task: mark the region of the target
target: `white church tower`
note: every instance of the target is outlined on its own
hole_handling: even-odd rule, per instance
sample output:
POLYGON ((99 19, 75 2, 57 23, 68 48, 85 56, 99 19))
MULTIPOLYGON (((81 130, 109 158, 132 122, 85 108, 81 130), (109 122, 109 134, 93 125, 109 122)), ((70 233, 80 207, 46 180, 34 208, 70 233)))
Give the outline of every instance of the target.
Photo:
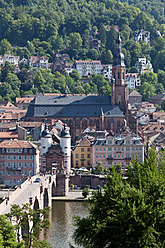
POLYGON ((65 124, 60 136, 60 146, 62 150, 62 151, 64 154, 64 163, 63 165, 66 172, 67 173, 69 173, 71 169, 71 138, 70 133, 66 126, 66 124, 65 124))
POLYGON ((41 139, 41 171, 44 172, 46 171, 46 159, 45 155, 48 150, 48 148, 52 145, 53 139, 52 141, 52 136, 49 131, 46 123, 45 122, 45 127, 43 131, 42 130, 41 139))

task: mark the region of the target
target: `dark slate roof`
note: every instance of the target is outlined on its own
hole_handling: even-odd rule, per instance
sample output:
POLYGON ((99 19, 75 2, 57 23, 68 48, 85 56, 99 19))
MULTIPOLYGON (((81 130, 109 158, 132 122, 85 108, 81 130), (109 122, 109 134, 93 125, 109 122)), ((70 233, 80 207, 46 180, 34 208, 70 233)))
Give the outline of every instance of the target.
POLYGON ((100 116, 103 111, 105 117, 124 117, 124 116, 118 105, 111 105, 111 100, 110 96, 85 95, 80 95, 58 96, 51 96, 37 95, 30 104, 27 112, 26 117, 93 117, 97 116, 96 117, 100 116))
POLYGON ((151 97, 150 98, 149 100, 164 100, 165 98, 165 93, 161 94, 158 94, 151 97))

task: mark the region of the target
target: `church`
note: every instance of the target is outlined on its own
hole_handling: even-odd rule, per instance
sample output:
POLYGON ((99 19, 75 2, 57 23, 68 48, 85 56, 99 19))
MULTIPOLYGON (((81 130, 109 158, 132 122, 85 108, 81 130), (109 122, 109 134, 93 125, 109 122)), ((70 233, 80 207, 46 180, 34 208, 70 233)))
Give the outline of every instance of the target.
POLYGON ((126 82, 126 68, 124 62, 124 56, 122 52, 121 39, 119 35, 116 42, 116 52, 114 57, 114 61, 112 69, 111 92, 111 96, 101 96, 92 94, 84 95, 73 95, 67 94, 67 91, 62 95, 45 96, 44 94, 38 94, 31 102, 28 109, 26 116, 26 121, 43 121, 47 118, 47 122, 53 126, 58 119, 64 122, 66 121, 67 124, 70 128, 70 132, 73 142, 77 139, 86 128, 95 129, 96 131, 100 130, 105 130, 108 132, 114 132, 124 124, 124 119, 126 119, 129 127, 136 133, 136 120, 131 114, 128 110, 128 90, 126 82))

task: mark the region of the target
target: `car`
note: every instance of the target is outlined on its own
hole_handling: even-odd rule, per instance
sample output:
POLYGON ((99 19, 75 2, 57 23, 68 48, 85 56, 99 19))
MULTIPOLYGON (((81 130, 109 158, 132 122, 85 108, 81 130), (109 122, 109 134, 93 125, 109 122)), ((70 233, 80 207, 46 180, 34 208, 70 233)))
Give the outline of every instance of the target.
POLYGON ((34 182, 36 183, 40 182, 40 178, 36 178, 34 182))

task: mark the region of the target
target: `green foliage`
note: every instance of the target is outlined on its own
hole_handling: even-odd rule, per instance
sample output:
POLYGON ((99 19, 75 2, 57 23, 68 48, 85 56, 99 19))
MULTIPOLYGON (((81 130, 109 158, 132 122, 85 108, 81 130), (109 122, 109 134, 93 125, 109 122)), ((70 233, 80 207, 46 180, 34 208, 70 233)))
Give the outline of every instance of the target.
POLYGON ((162 101, 161 105, 161 109, 165 110, 165 100, 163 101, 162 101))
POLYGON ((100 174, 102 174, 104 170, 104 167, 103 167, 101 162, 98 162, 97 166, 95 168, 95 173, 100 174))
POLYGON ((85 185, 87 186, 83 189, 82 194, 84 197, 85 198, 89 195, 90 191, 89 190, 90 186, 89 185, 85 185))
POLYGON ((5 216, 1 215, 0 218, 0 248, 6 248, 10 247, 15 248, 22 248, 26 247, 24 246, 24 242, 17 243, 17 241, 15 235, 14 228, 11 223, 5 216))
POLYGON ((137 248, 142 247, 164 247, 165 243, 165 239, 164 235, 165 229, 165 174, 157 168, 157 156, 155 150, 150 150, 148 158, 147 157, 142 165, 136 160, 133 161, 132 165, 128 167, 127 175, 127 179, 123 180, 122 174, 116 172, 114 168, 109 173, 106 184, 104 188, 104 192, 100 191, 94 193, 91 200, 87 200, 90 204, 88 217, 82 219, 76 216, 75 221, 76 229, 74 233, 75 242, 79 245, 84 245, 82 246, 92 248, 109 247, 133 247, 137 248))
MULTIPOLYGON (((33 240, 35 244, 34 247, 43 247, 45 246, 43 242, 36 239, 35 236, 38 235, 39 231, 43 229, 44 228, 48 228, 49 226, 49 221, 47 218, 49 211, 49 207, 42 209, 37 209, 37 210, 30 208, 30 204, 25 204, 21 207, 18 205, 14 204, 11 208, 11 212, 7 215, 10 220, 15 220, 15 224, 14 226, 17 238, 18 244, 20 241, 20 227, 26 231, 26 241, 26 246, 30 248, 31 248, 33 242, 33 240), (29 222, 31 222, 31 225, 29 225, 29 222)), ((49 246, 50 245, 46 246, 45 247, 49 247, 49 246)), ((45 244, 47 243, 46 241, 45 244)))

